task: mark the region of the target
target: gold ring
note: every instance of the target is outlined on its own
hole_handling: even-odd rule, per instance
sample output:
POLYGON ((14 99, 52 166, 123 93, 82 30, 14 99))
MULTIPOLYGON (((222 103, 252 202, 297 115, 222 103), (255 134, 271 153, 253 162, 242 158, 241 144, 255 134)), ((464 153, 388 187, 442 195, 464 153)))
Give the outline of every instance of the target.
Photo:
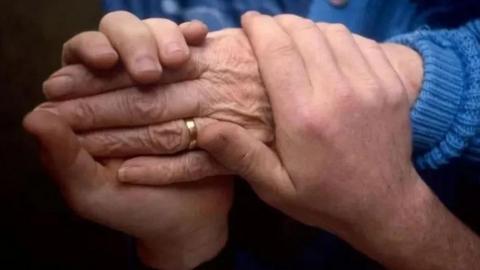
POLYGON ((192 150, 196 148, 197 146, 197 139, 198 131, 197 126, 194 120, 195 119, 187 119, 183 121, 185 121, 185 125, 188 131, 190 141, 188 146, 188 150, 192 150))

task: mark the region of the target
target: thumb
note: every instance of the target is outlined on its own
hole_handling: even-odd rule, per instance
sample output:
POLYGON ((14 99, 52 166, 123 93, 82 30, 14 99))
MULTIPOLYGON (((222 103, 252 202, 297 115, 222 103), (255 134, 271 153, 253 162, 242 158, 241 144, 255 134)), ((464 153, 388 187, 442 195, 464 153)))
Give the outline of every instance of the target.
POLYGON ((49 112, 39 109, 32 112, 25 117, 23 123, 25 130, 37 138, 40 144, 42 152, 42 158, 45 166, 52 175, 61 185, 72 184, 84 184, 87 179, 91 181, 95 179, 98 172, 97 164, 93 159, 81 146, 72 130, 60 117, 49 112))
POLYGON ((268 203, 273 204, 279 200, 291 196, 295 191, 294 185, 276 154, 262 142, 256 139, 240 126, 229 123, 220 122, 209 125, 206 129, 200 130, 198 136, 198 146, 209 152, 219 164, 239 175, 244 178, 255 190, 260 197, 268 203))

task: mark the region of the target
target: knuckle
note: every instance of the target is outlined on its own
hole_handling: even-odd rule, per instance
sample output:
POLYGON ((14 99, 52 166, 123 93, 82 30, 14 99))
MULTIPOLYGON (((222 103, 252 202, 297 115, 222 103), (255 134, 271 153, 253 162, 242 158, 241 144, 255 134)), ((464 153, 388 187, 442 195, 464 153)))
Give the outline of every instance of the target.
POLYGON ((107 40, 105 36, 102 33, 93 31, 88 31, 90 32, 85 32, 79 35, 78 38, 78 45, 82 48, 89 48, 93 46, 104 45, 106 40, 107 40))
POLYGON ((362 100, 361 98, 362 103, 362 107, 366 109, 367 110, 376 110, 381 108, 384 107, 385 103, 386 103, 386 99, 385 95, 381 94, 380 95, 375 93, 374 91, 377 91, 377 93, 382 90, 375 89, 377 90, 366 91, 366 92, 362 94, 362 100))
POLYGON ((376 42, 370 39, 366 39, 365 43, 366 49, 372 51, 377 52, 380 56, 383 53, 379 44, 379 43, 376 42))
POLYGON ((317 30, 318 28, 315 23, 311 20, 310 19, 306 19, 300 18, 302 19, 298 19, 295 24, 296 26, 296 31, 308 31, 317 30))
POLYGON ((329 140, 336 137, 339 133, 341 128, 338 121, 338 117, 339 109, 335 108, 325 108, 320 111, 315 109, 303 109, 299 114, 296 123, 296 130, 305 137, 314 139, 319 140, 329 140))
MULTIPOLYGON (((168 19, 162 18, 149 18, 142 21, 147 25, 148 25, 156 27, 160 27, 165 28, 165 27, 172 28, 177 28, 178 26, 176 23, 168 19)), ((157 31, 160 31, 162 29, 157 29, 157 31)))
POLYGON ((178 167, 179 166, 174 163, 167 163, 163 164, 159 164, 158 163, 157 168, 161 173, 162 174, 154 177, 160 180, 161 178, 161 182, 166 184, 178 182, 179 174, 179 172, 183 172, 183 166, 180 171, 178 167))
POLYGON ((103 16, 99 23, 100 29, 104 29, 106 27, 110 26, 110 25, 115 23, 120 19, 122 19, 126 17, 130 17, 134 16, 130 13, 126 11, 113 11, 103 16))
POLYGON ((253 170, 255 164, 254 159, 255 156, 257 151, 255 147, 250 147, 250 148, 240 154, 238 158, 238 163, 235 169, 240 175, 248 176, 253 170))
POLYGON ((186 174, 187 180, 193 181, 204 177, 206 173, 207 166, 205 166, 201 153, 192 153, 185 158, 185 162, 183 163, 184 167, 183 170, 186 174))
POLYGON ((297 16, 292 14, 282 14, 274 17, 276 20, 284 24, 284 25, 288 25, 291 24, 296 23, 299 21, 300 17, 297 16))
POLYGON ((388 106, 393 108, 394 109, 400 109, 405 107, 409 107, 407 95, 403 86, 397 85, 396 86, 392 86, 388 88, 388 94, 387 92, 386 102, 388 106))
POLYGON ((293 43, 289 41, 285 41, 281 43, 269 43, 266 51, 270 51, 270 54, 276 57, 282 57, 289 56, 293 54, 295 50, 295 47, 293 43))
POLYGON ((336 99, 338 100, 340 104, 347 102, 347 103, 354 99, 354 92, 351 85, 345 81, 345 79, 341 77, 337 78, 339 79, 334 80, 335 83, 333 88, 335 95, 336 99))
POLYGON ((133 94, 129 95, 125 95, 119 96, 120 100, 120 104, 124 104, 121 106, 125 109, 128 116, 133 119, 137 119, 145 123, 149 121, 160 121, 166 113, 166 104, 165 100, 164 95, 155 95, 151 92, 142 92, 138 91, 133 94))
POLYGON ((215 132, 210 136, 212 137, 207 138, 205 143, 208 148, 214 152, 222 152, 223 149, 227 149, 231 146, 232 142, 230 138, 230 131, 225 128, 219 128, 213 131, 215 132))
POLYGON ((342 35, 351 34, 349 30, 345 25, 339 23, 335 23, 333 24, 329 24, 327 28, 326 29, 326 33, 330 35, 342 35))
POLYGON ((314 22, 308 19, 300 19, 288 24, 291 26, 287 26, 289 31, 293 37, 298 37, 303 35, 306 36, 310 36, 313 31, 318 31, 318 28, 314 22))
POLYGON ((94 134, 89 134, 79 137, 83 147, 93 156, 106 156, 113 155, 121 151, 125 147, 124 143, 116 137, 109 133, 92 133, 94 134))
POLYGON ((365 109, 377 109, 385 105, 389 89, 382 84, 375 76, 370 76, 366 75, 358 89, 358 95, 357 99, 365 109))
POLYGON ((89 102, 84 99, 79 99, 73 102, 72 101, 71 114, 72 118, 75 123, 82 123, 82 126, 87 128, 88 127, 94 127, 96 122, 96 117, 95 108, 89 102))
POLYGON ((324 129, 323 127, 325 123, 319 118, 319 114, 315 111, 310 108, 304 108, 299 111, 296 123, 298 124, 297 128, 302 134, 309 135, 314 135, 316 136, 320 134, 324 129))
POLYGON ((181 125, 181 121, 177 121, 177 122, 161 126, 156 125, 154 126, 148 126, 146 129, 146 134, 145 143, 156 152, 162 154, 171 154, 176 153, 182 150, 185 145, 183 141, 183 128, 179 125, 181 125))
POLYGON ((315 23, 316 25, 319 29, 324 29, 328 28, 329 24, 325 22, 317 22, 315 23))

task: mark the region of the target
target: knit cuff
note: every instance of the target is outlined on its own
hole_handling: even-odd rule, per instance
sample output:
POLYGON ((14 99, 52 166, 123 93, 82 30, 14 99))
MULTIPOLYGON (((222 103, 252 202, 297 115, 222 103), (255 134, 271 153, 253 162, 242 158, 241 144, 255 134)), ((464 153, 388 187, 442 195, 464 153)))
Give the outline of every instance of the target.
POLYGON ((475 135, 479 120, 479 111, 480 103, 475 103, 472 99, 478 91, 478 85, 475 85, 475 77, 480 67, 478 59, 479 53, 475 50, 476 40, 472 37, 459 31, 419 31, 414 33, 396 37, 390 41, 411 47, 421 54, 424 64, 424 79, 421 92, 411 112, 416 165, 420 169, 431 168, 435 169, 448 162, 452 159, 461 155, 475 135))

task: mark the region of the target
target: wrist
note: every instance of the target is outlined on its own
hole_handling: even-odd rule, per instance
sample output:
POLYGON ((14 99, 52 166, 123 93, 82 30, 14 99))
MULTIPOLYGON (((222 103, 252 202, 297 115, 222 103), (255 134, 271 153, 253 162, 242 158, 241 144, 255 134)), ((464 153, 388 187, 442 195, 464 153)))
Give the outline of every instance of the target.
MULTIPOLYGON (((432 212, 432 208, 438 207, 435 197, 418 175, 412 167, 411 176, 406 179, 402 179, 402 187, 398 189, 369 210, 372 211, 361 220, 357 220, 354 224, 349 224, 347 228, 340 237, 343 238, 357 249, 381 263, 388 268, 398 268, 403 262, 418 250, 417 244, 423 239, 422 234, 429 231, 430 223, 429 213, 432 212)), ((411 269, 408 266, 402 269, 411 269)))
POLYGON ((227 222, 223 222, 213 226, 209 226, 204 229, 195 231, 191 233, 175 239, 157 238, 142 239, 137 241, 137 250, 140 260, 147 266, 155 269, 168 270, 191 270, 204 263, 211 260, 217 256, 225 246, 228 239, 228 226, 227 222))
POLYGON ((414 173, 405 186, 406 188, 399 192, 399 196, 392 196, 392 205, 388 212, 381 217, 376 222, 377 226, 373 226, 365 231, 366 238, 362 240, 370 242, 365 245, 366 250, 369 250, 370 256, 376 258, 387 267, 398 269, 412 269, 412 265, 404 265, 419 254, 426 254, 425 246, 422 240, 427 240, 436 225, 436 219, 442 217, 434 213, 438 213, 444 211, 444 207, 416 172, 413 169, 414 173))
POLYGON ((419 94, 422 87, 424 74, 423 60, 420 54, 412 48, 402 45, 394 43, 382 43, 380 45, 406 89, 410 105, 413 106, 419 94))
POLYGON ((446 209, 416 172, 412 168, 413 172, 412 178, 405 180, 405 188, 398 191, 385 201, 387 207, 379 206, 379 208, 388 209, 368 222, 363 222, 368 226, 360 226, 352 230, 345 239, 356 248, 377 261, 389 269, 469 269, 480 262, 480 242, 477 236, 446 209))

